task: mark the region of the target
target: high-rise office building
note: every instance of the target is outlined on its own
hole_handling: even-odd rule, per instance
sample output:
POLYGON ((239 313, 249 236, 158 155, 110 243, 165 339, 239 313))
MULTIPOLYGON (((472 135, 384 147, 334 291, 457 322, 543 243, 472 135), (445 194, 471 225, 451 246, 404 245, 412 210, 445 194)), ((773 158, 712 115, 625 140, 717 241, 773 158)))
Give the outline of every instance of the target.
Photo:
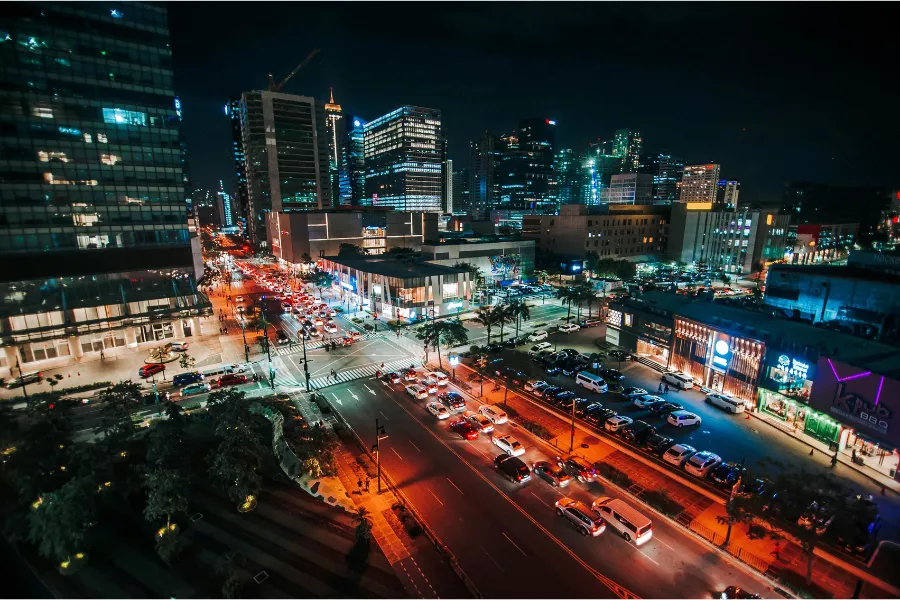
POLYGON ((621 173, 612 175, 609 187, 601 190, 600 199, 600 204, 617 204, 648 205, 653 203, 653 177, 647 174, 637 173, 621 173))
POLYGON ((719 180, 720 164, 703 164, 701 165, 686 165, 684 168, 679 198, 679 202, 686 203, 708 203, 710 209, 716 200, 717 185, 719 180))
POLYGON ((230 118, 232 138, 232 158, 235 178, 232 196, 234 201, 234 214, 246 222, 249 214, 249 204, 247 188, 246 166, 241 126, 241 98, 232 98, 225 106, 225 114, 230 118))
POLYGON ((553 161, 554 155, 556 122, 548 119, 529 118, 521 120, 516 135, 506 136, 506 150, 502 155, 499 169, 500 175, 501 208, 507 209, 524 210, 537 213, 542 212, 553 213, 557 211, 559 204, 554 183, 553 161))
POLYGON ((453 201, 454 199, 454 191, 453 187, 454 181, 453 172, 453 163, 452 159, 447 159, 444 166, 445 180, 445 184, 443 204, 443 212, 445 213, 452 214, 454 209, 453 201))
POLYGON ((0 167, 0 249, 4 257, 0 271, 0 346, 0 373, 3 377, 36 371, 74 359, 112 356, 142 343, 200 334, 199 317, 210 312, 210 301, 195 287, 203 268, 194 219, 188 217, 190 195, 184 170, 184 148, 180 141, 181 106, 174 92, 166 7, 133 2, 118 8, 95 2, 6 2, 0 15, 0 60, 4 66, 0 87, 4 161, 0 167))
POLYGON ((232 198, 225 190, 223 181, 219 180, 219 188, 217 192, 217 206, 219 217, 219 223, 224 227, 230 227, 234 224, 233 219, 233 213, 232 198))
POLYGON ((641 164, 642 138, 640 133, 627 129, 621 129, 616 131, 612 145, 612 154, 622 159, 621 172, 636 172, 640 170, 641 164))
POLYGON ((310 97, 266 91, 253 91, 242 94, 241 122, 246 168, 249 205, 248 235, 255 244, 266 244, 266 213, 328 208, 332 205, 325 112, 323 104, 310 97))
POLYGON ((740 183, 736 181, 721 180, 717 184, 715 207, 722 208, 733 209, 737 207, 740 189, 740 183))
POLYGON ((364 130, 365 120, 357 116, 348 115, 346 123, 346 134, 343 153, 341 157, 342 163, 342 176, 346 176, 348 184, 345 189, 342 183, 340 204, 346 206, 361 206, 365 197, 365 180, 366 176, 365 169, 364 130))
POLYGON ((389 206, 402 211, 416 211, 441 212, 445 184, 444 171, 446 148, 440 110, 411 106, 404 106, 365 124, 365 146, 366 194, 363 205, 389 206))
POLYGON ((218 213, 213 196, 209 190, 197 188, 192 191, 191 196, 193 210, 200 225, 206 226, 218 224, 218 213))
POLYGON ((563 148, 555 153, 553 166, 555 191, 561 205, 581 203, 582 193, 582 171, 575 153, 572 149, 563 148))
POLYGON ((471 181, 468 168, 462 168, 452 174, 453 184, 452 195, 453 193, 453 204, 451 213, 455 215, 463 215, 468 214, 471 210, 471 191, 469 187, 471 181))
POLYGON ((349 177, 343 167, 342 154, 347 151, 345 147, 346 139, 346 129, 341 106, 334 101, 333 89, 330 89, 330 101, 324 105, 326 122, 325 121, 328 150, 329 176, 331 189, 331 195, 334 205, 345 204, 344 200, 350 198, 349 177))
POLYGON ((647 162, 648 167, 647 172, 653 176, 654 196, 654 204, 670 204, 678 200, 684 169, 684 161, 667 153, 659 153, 651 156, 647 162))
POLYGON ((622 158, 609 153, 610 142, 603 143, 593 143, 580 159, 581 177, 583 184, 581 188, 581 204, 596 205, 600 203, 602 190, 610 186, 612 176, 621 172, 622 158))
POLYGON ((469 191, 471 202, 470 208, 477 210, 490 210, 498 205, 500 201, 500 181, 498 172, 502 156, 507 145, 504 140, 490 133, 485 133, 482 137, 470 143, 470 162, 468 171, 470 175, 469 191))

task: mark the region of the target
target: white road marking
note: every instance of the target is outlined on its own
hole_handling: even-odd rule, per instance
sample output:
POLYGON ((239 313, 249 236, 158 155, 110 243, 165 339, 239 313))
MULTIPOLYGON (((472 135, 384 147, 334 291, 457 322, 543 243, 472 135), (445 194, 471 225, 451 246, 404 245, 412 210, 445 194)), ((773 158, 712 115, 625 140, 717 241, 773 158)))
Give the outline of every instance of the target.
POLYGON ((674 552, 677 552, 673 547, 664 542, 657 536, 653 537, 654 541, 659 543, 665 546, 674 552))
POLYGON ((530 492, 536 499, 549 508, 553 508, 542 499, 532 492, 530 492))
POLYGON ((402 456, 392 447, 390 448, 400 460, 403 460, 402 456))
POLYGON ((634 548, 643 555, 649 560, 658 566, 659 566, 659 563, 653 559, 648 555, 638 548, 634 548))
POLYGON ((385 414, 381 411, 378 412, 383 416, 385 420, 389 420, 389 418, 385 415, 383 415, 385 414))
POLYGON ((359 399, 357 395, 351 391, 350 392, 350 393, 354 400, 358 400, 359 399))
POLYGON ((365 384, 364 385, 364 386, 369 393, 373 395, 375 395, 375 391, 370 388, 365 384))
POLYGON ((521 553, 525 556, 527 557, 527 554, 519 547, 503 532, 501 532, 503 536, 504 537, 521 553))
POLYGON ((504 569, 497 562, 484 548, 480 546, 481 549, 496 566, 496 567, 502 571, 504 571, 504 569))
POLYGON ((417 451, 421 452, 421 451, 416 444, 415 445, 412 441, 408 440, 410 443, 411 444, 415 447, 417 451))
POLYGON ((441 506, 443 506, 443 502, 429 489, 428 490, 429 492, 441 506))
POLYGON ((454 483, 450 480, 449 476, 447 479, 450 483, 460 494, 464 495, 463 491, 454 483))
POLYGON ((338 403, 338 404, 342 406, 343 404, 341 400, 335 395, 337 394, 332 393, 332 395, 334 398, 338 403))

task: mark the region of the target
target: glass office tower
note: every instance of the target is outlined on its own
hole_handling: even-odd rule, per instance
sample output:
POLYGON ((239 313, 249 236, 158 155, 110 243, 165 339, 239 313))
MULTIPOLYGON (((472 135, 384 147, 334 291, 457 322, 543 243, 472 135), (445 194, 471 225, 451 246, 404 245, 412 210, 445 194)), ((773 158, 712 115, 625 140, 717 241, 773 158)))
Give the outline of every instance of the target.
POLYGON ((199 334, 199 317, 210 310, 209 300, 195 288, 202 271, 199 240, 189 213, 190 199, 180 135, 181 106, 174 94, 166 8, 147 4, 7 2, 0 13, 0 129, 0 250, 5 258, 0 269, 0 346, 0 373, 7 375, 39 370, 48 362, 123 352, 140 344, 199 334))

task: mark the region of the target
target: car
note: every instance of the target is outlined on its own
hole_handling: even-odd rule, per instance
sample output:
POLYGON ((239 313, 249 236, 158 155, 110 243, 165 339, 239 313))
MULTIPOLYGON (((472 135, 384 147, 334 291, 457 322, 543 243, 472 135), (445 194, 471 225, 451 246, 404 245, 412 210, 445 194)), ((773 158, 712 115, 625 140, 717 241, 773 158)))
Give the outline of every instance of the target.
POLYGON ((440 420, 446 419, 450 417, 450 411, 443 405, 437 402, 433 401, 425 405, 426 410, 440 420))
POLYGON ((564 375, 572 377, 576 375, 580 371, 581 371, 586 367, 587 363, 579 358, 569 360, 562 364, 561 370, 564 375))
POLYGON ((424 400, 428 398, 428 390, 418 385, 410 385, 405 388, 407 394, 408 394, 417 400, 424 400))
POLYGON ((544 371, 550 376, 557 375, 561 373, 563 368, 564 360, 560 361, 556 361, 548 364, 544 367, 544 371))
POLYGON ((438 383, 435 379, 428 377, 419 380, 419 385, 423 387, 427 390, 429 394, 436 394, 438 391, 438 383))
POLYGON ((706 395, 705 400, 706 403, 717 407, 727 412, 734 414, 740 413, 745 411, 746 407, 745 403, 730 396, 719 392, 711 392, 706 395))
POLYGON ((583 328, 588 328, 595 327, 603 323, 602 319, 585 319, 578 324, 583 328))
POLYGON ((450 391, 441 393, 437 399, 450 409, 453 413, 464 412, 466 409, 465 399, 457 392, 450 391))
POLYGON ((507 423, 508 419, 507 413, 495 407, 488 405, 484 405, 479 408, 479 412, 492 422, 495 425, 499 425, 507 423))
POLYGON ((353 344, 355 340, 351 337, 349 336, 345 336, 336 341, 343 346, 349 346, 353 344))
POLYGON ((534 356, 538 354, 544 350, 548 350, 553 347, 551 343, 545 342, 540 342, 530 348, 528 352, 529 355, 534 356))
POLYGON ((241 295, 239 295, 235 297, 235 302, 242 302, 246 299, 241 295))
POLYGON ((557 515, 566 519, 574 525, 583 536, 598 536, 604 532, 606 528, 606 523, 597 511, 579 501, 566 497, 556 500, 555 506, 557 515))
POLYGON ((519 458, 505 454, 501 454, 494 458, 494 465, 512 481, 516 483, 523 483, 531 480, 531 472, 527 465, 519 458))
POLYGON ((402 378, 399 374, 395 372, 391 372, 382 376, 383 380, 391 384, 397 384, 402 382, 402 378))
POLYGON ((665 383, 673 386, 677 389, 686 390, 694 387, 693 380, 691 376, 679 371, 665 371, 661 377, 661 381, 665 383))
POLYGON ((554 386, 550 384, 542 381, 537 383, 532 389, 531 391, 534 396, 541 397, 543 392, 547 389, 554 386))
POLYGON ((482 414, 471 411, 465 411, 463 414, 463 418, 465 419, 481 433, 492 433, 494 430, 494 426, 492 422, 482 414))
POLYGON ((721 592, 720 597, 722 600, 735 599, 746 599, 751 600, 760 598, 759 594, 754 594, 736 586, 728 586, 721 592))
POLYGON ((646 451, 660 456, 676 443, 674 439, 663 435, 654 431, 643 441, 642 446, 646 451))
POLYGON ((572 393, 564 389, 559 387, 555 387, 551 389, 545 390, 544 394, 544 398, 547 402, 556 403, 557 397, 563 394, 572 393))
POLYGON ((573 392, 567 390, 554 396, 552 400, 553 404, 562 410, 571 411, 576 403, 577 397, 573 392))
POLYGON ((630 359, 632 355, 625 351, 615 349, 608 352, 607 353, 608 356, 619 360, 625 361, 630 359))
POLYGON ((287 343, 289 342, 289 338, 285 332, 280 330, 279 329, 276 333, 276 341, 279 343, 287 343))
POLYGON ((655 431, 654 427, 643 421, 636 421, 621 431, 621 434, 626 441, 634 445, 641 445, 646 438, 655 431))
POLYGON ((576 478, 580 482, 584 483, 594 481, 597 476, 597 472, 595 468, 579 457, 573 455, 568 457, 563 458, 557 457, 556 462, 557 466, 562 469, 571 476, 576 478))
POLYGON ((184 341, 172 341, 171 346, 172 350, 180 352, 187 351, 189 347, 189 343, 184 341))
POLYGON ((707 476, 717 487, 728 490, 734 487, 734 486, 745 471, 745 470, 739 463, 731 462, 722 462, 710 470, 707 476))
POLYGON ((502 368, 500 374, 498 375, 509 381, 514 385, 521 385, 525 381, 527 374, 508 366, 502 368))
POLYGON ((209 384, 199 382, 193 383, 186 386, 181 390, 179 396, 183 398, 193 395, 209 392, 211 388, 209 384))
POLYGON ((324 330, 329 333, 336 333, 340 330, 339 329, 337 325, 332 323, 329 323, 324 326, 324 330))
POLYGON ((665 416, 672 412, 683 410, 683 406, 677 403, 667 401, 662 403, 658 403, 648 407, 653 413, 661 416, 665 416))
POLYGON ((634 397, 633 402, 634 405, 639 408, 647 408, 651 404, 659 402, 666 402, 658 396, 647 394, 645 394, 640 396, 634 397))
POLYGON ((360 332, 356 331, 350 331, 348 334, 350 338, 354 341, 358 341, 362 339, 364 335, 360 332))
POLYGON ((202 381, 203 377, 199 372, 187 372, 175 375, 172 379, 172 386, 179 387, 202 381))
POLYGON ((405 381, 416 381, 418 376, 416 371, 413 367, 402 371, 402 374, 405 381))
POLYGON ((557 386, 550 385, 545 387, 535 390, 534 394, 539 397, 546 398, 551 395, 563 390, 557 386))
POLYGON ((463 418, 460 418, 450 423, 450 429, 458 434, 463 438, 467 440, 476 440, 479 436, 479 431, 463 418))
POLYGON ((245 307, 241 305, 236 308, 237 312, 242 314, 246 312, 246 311, 245 307))
POLYGON ((152 363, 141 366, 139 370, 139 377, 146 378, 161 372, 165 371, 165 365, 160 363, 152 363))
POLYGON ((633 420, 629 417, 618 415, 608 418, 604 423, 604 429, 609 432, 617 432, 629 425, 633 424, 633 420))
POLYGON ((572 323, 567 324, 563 324, 558 327, 558 331, 564 333, 571 333, 579 330, 580 329, 579 325, 572 323))
POLYGON ((580 398, 576 399, 575 414, 580 418, 584 418, 589 412, 603 408, 602 403, 597 402, 580 398))
POLYGON ((529 380, 524 384, 524 389, 529 392, 534 392, 535 388, 541 385, 548 385, 545 381, 539 380, 529 380))
POLYGON ((449 376, 444 373, 440 371, 432 371, 427 374, 427 377, 431 378, 437 382, 438 386, 443 387, 449 385, 450 381, 449 376))
POLYGON ((219 388, 242 384, 246 383, 248 379, 246 375, 234 373, 230 373, 224 375, 218 379, 217 384, 219 388))
POLYGON ((645 395, 650 393, 648 391, 642 388, 636 387, 627 387, 622 390, 621 395, 627 399, 632 399, 636 397, 645 395))
POLYGON ((539 461, 532 464, 532 473, 548 482, 553 487, 567 487, 571 480, 571 476, 561 469, 547 461, 539 461))
POLYGON ((708 451, 702 451, 694 454, 684 463, 683 467, 686 472, 701 478, 705 477, 709 472, 712 469, 723 461, 718 455, 708 451))
POLYGON ((699 425, 702 423, 702 419, 696 414, 683 410, 674 410, 676 411, 669 412, 666 419, 669 424, 677 427, 681 427, 695 425, 699 425))
POLYGON ((686 462, 697 450, 692 446, 685 444, 675 444, 668 449, 662 456, 663 460, 673 465, 680 466, 686 462))
POLYGON ((624 380, 624 375, 619 371, 615 369, 608 368, 604 368, 599 370, 599 375, 605 379, 605 380, 620 381, 624 380))
POLYGON ((494 353, 494 354, 502 352, 503 346, 499 344, 492 344, 484 346, 484 350, 490 353, 494 353))
POLYGON ((586 413, 585 420, 598 427, 602 425, 607 419, 618 415, 614 410, 607 408, 601 408, 596 410, 586 413))
POLYGON ((511 456, 520 456, 525 453, 525 447, 517 440, 512 436, 508 434, 492 436, 492 443, 497 446, 507 454, 511 456))

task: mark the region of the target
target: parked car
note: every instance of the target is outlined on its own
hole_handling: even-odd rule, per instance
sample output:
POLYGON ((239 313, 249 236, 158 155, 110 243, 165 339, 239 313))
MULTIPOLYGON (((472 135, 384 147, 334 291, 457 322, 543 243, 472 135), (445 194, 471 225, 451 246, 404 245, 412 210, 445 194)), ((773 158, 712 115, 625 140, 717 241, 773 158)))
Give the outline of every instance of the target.
POLYGON ((718 455, 708 451, 702 451, 694 454, 684 463, 684 468, 686 472, 701 478, 705 477, 709 472, 723 461, 718 455))
POLYGON ((676 444, 668 449, 662 456, 663 460, 673 465, 680 466, 698 451, 692 446, 685 444, 676 444))
POLYGON ((603 323, 602 319, 585 319, 578 324, 583 328, 588 328, 595 327, 603 323))
MULTIPOLYGON (((142 378, 146 378, 161 372, 165 371, 165 365, 160 363, 149 363, 151 364, 146 364, 139 368, 139 376, 142 378)), ((18 384, 21 385, 21 382, 18 384)))
POLYGON ((552 344, 545 342, 540 342, 530 348, 528 352, 529 355, 532 356, 538 355, 541 351, 548 350, 552 348, 552 344))
POLYGON ((693 377, 678 371, 667 371, 661 375, 661 381, 673 386, 677 389, 685 390, 693 388, 693 377))
POLYGON ((584 418, 589 412, 603 408, 602 403, 597 402, 590 400, 580 398, 576 400, 575 414, 580 418, 584 418))
POLYGON ((571 476, 562 469, 546 461, 539 461, 532 464, 532 473, 548 482, 551 486, 560 488, 567 487, 571 480, 571 476))
POLYGON ((571 476, 576 478, 580 482, 588 482, 596 480, 597 472, 595 468, 579 457, 573 455, 565 458, 556 457, 557 465, 571 476))
MULTIPOLYGON (((536 330, 531 333, 527 338, 528 341, 533 343, 537 342, 541 342, 547 339, 548 333, 544 330, 536 330)), ((546 349, 547 348, 551 347, 550 343, 545 345, 546 349)), ((538 345, 543 345, 542 343, 538 345)))
POLYGON ((175 341, 171 342, 170 341, 172 350, 180 352, 187 351, 189 347, 189 343, 185 341, 175 341))
POLYGON ((540 380, 529 380, 524 384, 524 389, 529 392, 533 392, 536 387, 542 384, 547 385, 546 381, 540 380))
POLYGON ((595 426, 600 427, 607 419, 618 415, 615 411, 608 408, 600 408, 600 409, 588 412, 585 416, 585 420, 595 426))
POLYGON ((705 402, 733 414, 741 413, 745 411, 746 407, 744 402, 736 399, 723 393, 717 392, 712 392, 706 395, 705 402))
POLYGON ((625 416, 617 415, 607 419, 604 423, 604 429, 609 432, 617 432, 620 430, 633 423, 632 419, 625 416))
POLYGON ((675 439, 665 436, 654 431, 643 441, 643 448, 649 452, 660 456, 675 444, 675 439))
POLYGON ((745 470, 739 463, 731 462, 722 462, 709 471, 708 478, 718 487, 723 489, 730 490, 737 482, 745 470))
POLYGON ((620 381, 624 380, 624 375, 616 369, 604 368, 605 369, 600 369, 599 373, 601 377, 608 381, 620 381))
POLYGON ((508 477, 512 481, 518 483, 523 483, 531 480, 531 473, 527 465, 519 458, 505 454, 501 454, 494 458, 494 466, 508 477))
POLYGON ((607 355, 615 359, 625 361, 630 359, 632 355, 625 351, 615 349, 607 352, 607 355))
POLYGON ((633 404, 639 408, 646 408, 652 404, 659 402, 666 402, 658 396, 647 394, 639 396, 633 398, 633 404))
POLYGON ((634 445, 641 445, 645 439, 655 432, 654 427, 643 421, 635 421, 635 422, 623 429, 621 433, 624 439, 628 442, 634 445))
POLYGON ((581 328, 576 324, 570 323, 568 324, 563 324, 558 327, 558 331, 564 333, 571 333, 579 330, 581 328))
POLYGON ((492 442, 502 450, 512 456, 520 456, 525 453, 525 448, 521 443, 509 434, 503 435, 496 435, 492 437, 492 442))
POLYGON ((653 413, 658 415, 665 416, 672 412, 679 411, 683 410, 683 406, 677 403, 667 401, 660 404, 653 405, 648 407, 653 413))
POLYGON ((696 414, 682 410, 674 410, 676 411, 669 412, 667 416, 667 422, 671 425, 678 427, 690 426, 695 425, 699 425, 702 423, 702 419, 696 414))
POLYGON ((648 391, 642 388, 636 387, 627 387, 622 390, 621 395, 627 399, 632 399, 636 397, 645 395, 650 393, 648 391))

